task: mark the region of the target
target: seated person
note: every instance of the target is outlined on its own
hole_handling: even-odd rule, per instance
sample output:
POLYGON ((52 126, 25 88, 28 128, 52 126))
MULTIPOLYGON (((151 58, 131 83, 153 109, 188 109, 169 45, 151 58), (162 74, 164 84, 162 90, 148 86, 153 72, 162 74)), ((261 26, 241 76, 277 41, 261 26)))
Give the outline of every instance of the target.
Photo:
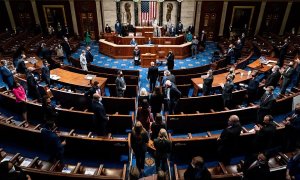
POLYGON ((138 46, 135 46, 135 48, 133 52, 133 56, 134 62, 135 65, 139 65, 140 63, 140 49, 139 51, 138 46))
POLYGON ((130 40, 130 45, 133 46, 137 46, 137 42, 136 42, 135 38, 132 38, 131 42, 130 40))
POLYGON ((149 36, 147 43, 146 41, 147 46, 148 45, 153 45, 154 44, 149 36))

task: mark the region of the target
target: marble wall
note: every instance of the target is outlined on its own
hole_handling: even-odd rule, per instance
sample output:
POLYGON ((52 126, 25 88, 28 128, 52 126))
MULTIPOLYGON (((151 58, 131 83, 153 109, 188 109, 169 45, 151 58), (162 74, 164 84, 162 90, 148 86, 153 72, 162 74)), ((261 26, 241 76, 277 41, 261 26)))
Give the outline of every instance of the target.
MULTIPOLYGON (((113 30, 114 30, 114 26, 117 19, 116 10, 116 2, 113 0, 102 0, 102 7, 104 23, 105 25, 108 24, 112 29, 113 30)), ((121 12, 124 11, 125 11, 123 6, 123 9, 121 6, 121 12)), ((133 12, 132 13, 133 15, 133 12)))
POLYGON ((196 8, 196 4, 195 0, 185 0, 182 2, 181 13, 181 20, 184 26, 184 30, 185 29, 190 25, 193 25, 194 21, 194 16, 196 8))
POLYGON ((163 24, 166 24, 167 22, 167 18, 166 20, 168 12, 171 13, 171 22, 172 24, 176 24, 177 22, 177 3, 178 5, 177 1, 164 1, 163 4, 163 24), (170 8, 171 7, 173 8, 170 8))

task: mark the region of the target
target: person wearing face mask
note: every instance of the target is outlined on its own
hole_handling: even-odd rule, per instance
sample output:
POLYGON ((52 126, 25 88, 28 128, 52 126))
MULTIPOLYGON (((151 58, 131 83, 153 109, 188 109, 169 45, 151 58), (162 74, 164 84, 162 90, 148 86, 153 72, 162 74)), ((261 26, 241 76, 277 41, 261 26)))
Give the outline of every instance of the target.
POLYGON ((210 70, 206 73, 208 74, 203 78, 203 95, 205 96, 210 94, 211 90, 214 77, 213 76, 213 72, 214 71, 210 70))
POLYGON ((94 114, 93 119, 95 126, 95 130, 99 136, 103 136, 106 135, 106 130, 107 124, 109 120, 109 118, 106 114, 105 109, 101 101, 102 100, 101 96, 97 93, 96 92, 93 96, 92 107, 92 111, 94 114))
POLYGON ((211 179, 211 175, 207 168, 208 167, 205 167, 203 158, 200 156, 195 156, 197 157, 193 157, 192 161, 189 165, 187 169, 184 174, 184 179, 187 180, 209 180, 211 179))
POLYGON ((7 66, 7 62, 6 60, 2 60, 1 62, 0 71, 1 76, 2 74, 2 79, 5 84, 7 85, 8 89, 10 89, 10 91, 13 87, 14 81, 13 73, 10 69, 9 70, 7 66))
POLYGON ((288 86, 290 85, 292 78, 292 77, 294 70, 294 63, 292 62, 290 62, 286 68, 281 70, 281 72, 280 70, 283 80, 283 81, 280 93, 282 95, 284 95, 288 86))
POLYGON ((232 92, 234 88, 233 77, 232 75, 228 75, 226 78, 226 82, 225 84, 221 84, 222 90, 223 88, 222 92, 222 96, 224 105, 224 107, 226 107, 230 108, 232 105, 232 92))
POLYGON ((107 24, 106 23, 105 32, 107 33, 111 33, 111 27, 107 24))
POLYGON ((86 92, 85 92, 84 96, 87 98, 89 106, 89 109, 92 110, 92 105, 93 95, 96 93, 100 95, 101 95, 101 91, 99 82, 98 81, 94 81, 92 87, 86 92))
POLYGON ((284 126, 285 124, 286 134, 286 142, 285 149, 290 151, 291 150, 295 150, 293 149, 297 146, 295 145, 300 142, 300 103, 297 103, 295 107, 295 110, 290 113, 285 119, 283 122, 284 126))
POLYGON ((126 89, 126 83, 124 79, 123 74, 121 70, 119 70, 118 73, 118 75, 115 81, 116 87, 117 98, 118 97, 124 97, 124 93, 126 89))
POLYGON ((240 124, 239 117, 236 115, 231 115, 229 118, 228 122, 228 126, 223 130, 220 136, 217 140, 218 146, 217 153, 218 151, 219 160, 225 164, 225 165, 230 163, 230 159, 232 155, 233 153, 234 155, 234 149, 235 149, 238 142, 238 139, 240 135, 242 128, 240 124))
POLYGON ((273 117, 270 115, 266 115, 264 118, 263 123, 260 125, 255 125, 254 128, 256 135, 255 137, 253 146, 255 151, 258 152, 262 152, 266 150, 272 146, 273 139, 275 135, 276 130, 276 126, 273 122, 273 117))
POLYGON ((243 168, 243 173, 244 177, 243 180, 270 180, 270 168, 268 164, 268 159, 265 154, 261 153, 259 153, 259 154, 252 157, 250 157, 247 159, 245 161, 243 168))
POLYGON ((13 165, 13 163, 9 161, 4 161, 0 163, 0 179, 3 180, 31 180, 31 177, 27 174, 25 174, 21 168, 17 166, 13 165))
POLYGON ((272 86, 275 87, 277 86, 281 75, 279 71, 280 67, 279 69, 279 66, 275 65, 272 69, 272 73, 268 76, 265 82, 265 86, 264 87, 272 86))
POLYGON ((263 96, 261 97, 259 106, 258 107, 258 118, 256 124, 261 124, 263 121, 265 116, 267 115, 271 115, 271 112, 274 105, 276 101, 276 100, 273 94, 274 87, 272 86, 267 86, 269 87, 265 88, 265 92, 263 96))

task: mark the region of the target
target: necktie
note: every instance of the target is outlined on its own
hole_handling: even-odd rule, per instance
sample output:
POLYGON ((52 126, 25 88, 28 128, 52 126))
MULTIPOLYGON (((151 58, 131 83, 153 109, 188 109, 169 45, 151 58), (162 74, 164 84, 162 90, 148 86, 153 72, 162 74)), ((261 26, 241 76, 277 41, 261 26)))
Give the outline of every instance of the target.
POLYGON ((167 88, 167 99, 170 100, 170 88, 167 88))
POLYGON ((266 102, 266 101, 269 97, 271 95, 267 95, 264 99, 263 103, 264 102, 266 102))
POLYGON ((289 71, 290 67, 288 67, 286 71, 286 73, 289 71))

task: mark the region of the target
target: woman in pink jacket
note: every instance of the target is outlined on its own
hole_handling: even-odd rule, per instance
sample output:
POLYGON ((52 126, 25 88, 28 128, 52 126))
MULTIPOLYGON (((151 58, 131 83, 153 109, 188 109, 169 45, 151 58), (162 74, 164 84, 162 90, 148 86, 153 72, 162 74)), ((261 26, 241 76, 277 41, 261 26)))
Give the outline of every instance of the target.
POLYGON ((16 102, 19 108, 17 109, 20 109, 22 117, 22 120, 27 122, 27 114, 26 101, 27 99, 25 89, 17 82, 15 82, 13 86, 12 92, 15 96, 16 100, 16 102))

